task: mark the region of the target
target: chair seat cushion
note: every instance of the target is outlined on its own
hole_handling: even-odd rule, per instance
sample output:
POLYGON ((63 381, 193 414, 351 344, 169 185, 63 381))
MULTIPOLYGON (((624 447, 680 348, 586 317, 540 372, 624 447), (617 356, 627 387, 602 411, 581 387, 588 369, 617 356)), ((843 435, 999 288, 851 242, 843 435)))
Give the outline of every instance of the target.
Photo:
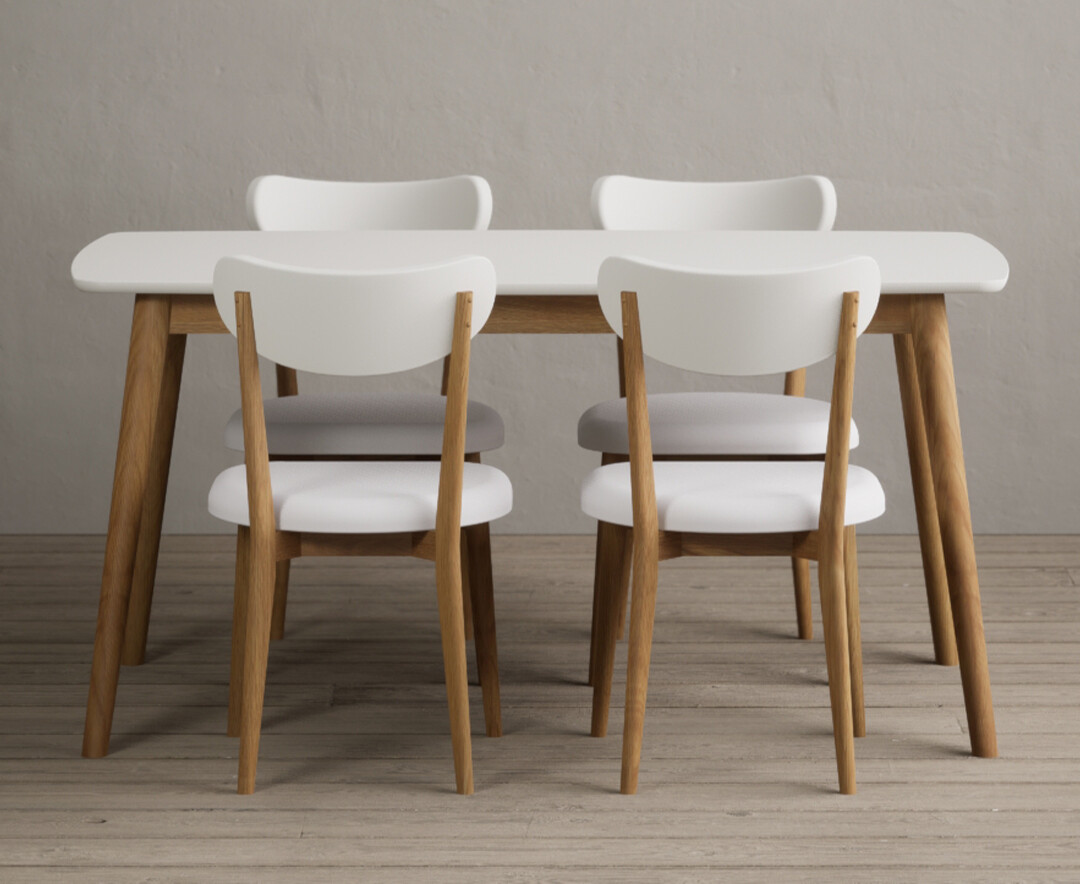
MULTIPOLYGON (((363 393, 303 394, 264 400, 264 408, 269 454, 274 455, 436 455, 441 454, 446 398, 437 394, 363 393)), ((492 407, 469 400, 467 415, 466 452, 496 450, 504 444, 504 427, 501 417, 492 407)), ((226 447, 243 451, 242 413, 238 410, 230 417, 225 432, 226 447)))
MULTIPOLYGON (((824 468, 823 462, 662 461, 653 463, 659 526, 661 530, 709 533, 766 533, 817 530, 824 468)), ((633 524, 629 463, 616 463, 592 470, 583 484, 581 499, 584 513, 599 520, 628 527, 633 524)), ((867 470, 853 465, 848 470, 845 524, 852 525, 872 520, 885 512, 884 492, 877 478, 867 470)))
MULTIPOLYGON (((654 455, 804 455, 825 454, 830 407, 828 402, 800 397, 746 392, 684 392, 648 395, 650 429, 654 455)), ((613 399, 594 405, 581 416, 578 426, 578 444, 586 449, 617 454, 628 454, 626 399, 613 399)), ((858 430, 852 421, 850 448, 858 445, 858 430)))
MULTIPOLYGON (((279 530, 336 533, 384 533, 435 529, 440 462, 414 461, 307 462, 277 461, 269 463, 275 513, 279 530)), ((509 513, 512 506, 512 487, 506 475, 492 466, 470 463, 464 464, 461 525, 486 523, 509 513)), ((238 525, 249 525, 246 467, 239 465, 219 473, 210 490, 208 505, 211 515, 238 525)))

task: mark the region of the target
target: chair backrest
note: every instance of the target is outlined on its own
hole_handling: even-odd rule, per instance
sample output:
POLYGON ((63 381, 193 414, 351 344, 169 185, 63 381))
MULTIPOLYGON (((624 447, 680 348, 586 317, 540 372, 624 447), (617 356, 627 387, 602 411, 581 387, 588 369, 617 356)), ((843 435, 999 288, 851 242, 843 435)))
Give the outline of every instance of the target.
POLYGON ((437 265, 372 272, 342 272, 280 265, 249 257, 223 257, 214 268, 214 299, 224 324, 236 335, 235 291, 250 292, 257 352, 278 363, 302 370, 334 375, 376 375, 408 370, 442 358, 450 354, 457 292, 473 292, 471 334, 477 334, 489 317, 495 298, 495 270, 488 258, 465 257, 437 265))
POLYGON ((735 182, 692 182, 657 180, 611 174, 596 180, 592 193, 592 212, 595 225, 603 229, 642 230, 710 230, 741 229, 830 230, 834 222, 836 211, 836 192, 828 178, 810 175, 770 180, 735 182))
POLYGON ((345 182, 314 180, 268 174, 252 180, 247 193, 248 222, 258 230, 444 229, 487 229, 492 215, 492 193, 487 180, 477 176, 465 175, 429 180, 390 182, 345 182))
POLYGON ((599 272, 599 301, 609 325, 621 336, 623 328, 621 292, 636 291, 644 354, 677 367, 710 374, 753 375, 784 372, 810 365, 835 354, 843 294, 851 290, 859 293, 857 333, 862 334, 875 312, 880 294, 880 273, 877 263, 870 257, 854 257, 830 265, 777 272, 729 273, 668 266, 634 258, 613 257, 604 261, 599 272))

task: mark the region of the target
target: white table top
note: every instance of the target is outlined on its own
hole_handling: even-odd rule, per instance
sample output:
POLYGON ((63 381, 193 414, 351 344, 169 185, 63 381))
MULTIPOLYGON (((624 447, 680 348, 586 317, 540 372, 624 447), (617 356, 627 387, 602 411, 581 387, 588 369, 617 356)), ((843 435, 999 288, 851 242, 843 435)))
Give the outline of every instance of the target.
POLYGON ((155 294, 211 294, 213 270, 218 259, 227 255, 250 255, 281 263, 337 269, 393 268, 434 262, 467 254, 484 255, 495 264, 499 294, 595 294, 598 266, 611 255, 639 256, 672 264, 730 270, 805 266, 855 255, 870 255, 880 263, 883 293, 908 294, 998 292, 1005 286, 1009 271, 1007 260, 995 247, 973 235, 953 232, 847 231, 688 231, 512 230, 454 231, 359 231, 335 232, 189 231, 111 233, 87 245, 74 259, 71 271, 76 286, 83 291, 155 294))

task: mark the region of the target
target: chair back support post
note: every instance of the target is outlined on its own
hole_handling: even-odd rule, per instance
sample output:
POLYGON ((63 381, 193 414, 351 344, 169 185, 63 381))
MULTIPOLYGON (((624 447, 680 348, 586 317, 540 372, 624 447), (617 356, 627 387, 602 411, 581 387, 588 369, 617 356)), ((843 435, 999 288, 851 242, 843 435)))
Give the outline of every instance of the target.
POLYGON ((459 548, 461 493, 463 478, 471 335, 473 292, 458 292, 455 311, 452 346, 448 361, 445 382, 446 405, 436 520, 436 557, 440 560, 439 549, 447 554, 459 548))
POLYGON ((237 290, 234 294, 245 448, 245 462, 248 502, 248 553, 247 586, 239 589, 246 596, 240 603, 245 616, 238 639, 242 641, 240 699, 240 753, 237 787, 239 794, 250 794, 254 789, 261 728, 261 717, 266 675, 265 654, 270 635, 277 541, 276 522, 271 485, 260 376, 250 292, 237 290))
POLYGON ((473 291, 462 291, 457 294, 447 381, 444 433, 436 513, 435 548, 436 582, 452 740, 458 793, 465 794, 473 793, 473 782, 463 618, 461 505, 464 464, 469 365, 471 338, 473 291))
POLYGON ((844 292, 841 310, 830 409, 819 523, 820 548, 823 555, 836 555, 836 561, 842 560, 846 492, 857 336, 858 330, 859 293, 854 291, 844 292))
MULTIPOLYGON (((658 527, 653 470, 651 437, 648 417, 647 394, 637 297, 636 292, 622 291, 624 377, 626 381, 626 392, 634 526, 641 526, 641 543, 651 543, 658 548, 658 527)), ((635 529, 635 568, 637 567, 638 533, 635 529)))
POLYGON ((859 291, 846 291, 843 295, 837 345, 819 517, 818 575, 832 711, 834 740, 841 794, 854 794, 856 790, 854 748, 854 718, 848 621, 848 590, 844 554, 850 422, 852 404, 859 301, 859 291))
POLYGON ((250 293, 238 290, 235 294, 237 341, 239 362, 245 460, 249 506, 249 525, 254 535, 262 537, 276 530, 270 476, 268 451, 259 366, 250 293))
POLYGON ((624 290, 621 294, 624 347, 624 372, 626 377, 632 505, 633 511, 632 550, 632 583, 622 764, 621 791, 625 794, 636 793, 654 620, 659 558, 659 534, 640 320, 636 293, 624 290))

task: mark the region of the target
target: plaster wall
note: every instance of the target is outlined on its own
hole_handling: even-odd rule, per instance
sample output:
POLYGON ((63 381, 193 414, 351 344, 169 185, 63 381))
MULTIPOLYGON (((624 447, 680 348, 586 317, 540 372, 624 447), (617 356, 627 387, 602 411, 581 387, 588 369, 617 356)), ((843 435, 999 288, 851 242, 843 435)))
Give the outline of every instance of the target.
MULTIPOLYGON (((344 179, 398 179, 470 172, 486 176, 495 194, 494 227, 586 227, 592 180, 611 172, 686 179, 744 179, 813 172, 830 176, 839 192, 838 229, 964 229, 995 243, 1011 262, 1011 280, 1004 294, 955 297, 949 303, 970 489, 976 532, 1080 532, 1079 408, 1080 254, 1080 3, 1067 0, 700 2, 693 0, 361 0, 193 0, 0 0, 0 532, 93 533, 105 531, 130 320, 129 298, 76 292, 68 275, 71 258, 90 240, 114 230, 243 228, 245 187, 253 176, 269 172, 344 179)), ((473 395, 502 410, 508 429, 507 446, 490 457, 515 483, 516 508, 498 530, 523 533, 591 531, 578 508, 578 482, 596 459, 575 447, 576 416, 615 390, 614 344, 598 337, 485 337, 474 345, 473 395)), ((206 490, 217 471, 238 460, 221 446, 222 423, 238 404, 235 353, 228 338, 208 337, 189 341, 166 523, 170 532, 229 530, 205 514, 206 490)), ((872 337, 860 346, 855 412, 864 440, 855 460, 880 474, 890 510, 872 530, 912 533, 914 520, 890 341, 872 337)), ((652 389, 706 388, 714 382, 651 366, 652 389)), ((437 385, 435 368, 401 380, 412 390, 437 385)), ((810 373, 810 394, 827 394, 829 366, 810 373)), ((326 379, 301 377, 304 389, 331 389, 326 379)), ((780 389, 774 377, 755 386, 780 389)))

